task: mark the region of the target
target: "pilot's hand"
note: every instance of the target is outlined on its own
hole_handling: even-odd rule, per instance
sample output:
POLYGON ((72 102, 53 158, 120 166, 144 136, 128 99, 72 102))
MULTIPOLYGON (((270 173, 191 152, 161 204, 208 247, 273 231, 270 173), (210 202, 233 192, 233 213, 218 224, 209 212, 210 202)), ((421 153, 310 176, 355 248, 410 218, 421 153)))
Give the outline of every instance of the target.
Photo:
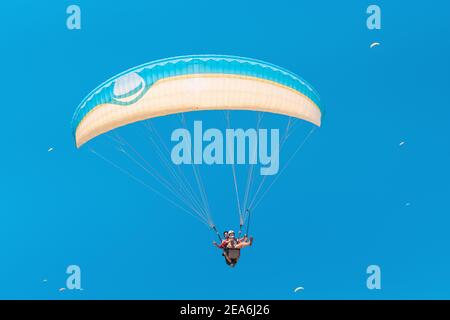
POLYGON ((217 245, 217 242, 213 241, 213 245, 217 245))

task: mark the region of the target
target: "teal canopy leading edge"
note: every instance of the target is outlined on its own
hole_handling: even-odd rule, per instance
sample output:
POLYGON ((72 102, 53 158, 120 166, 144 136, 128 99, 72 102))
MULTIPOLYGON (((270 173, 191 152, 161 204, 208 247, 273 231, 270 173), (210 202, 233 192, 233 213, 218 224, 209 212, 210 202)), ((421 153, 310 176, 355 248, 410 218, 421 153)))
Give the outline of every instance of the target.
POLYGON ((95 137, 123 125, 147 119, 176 113, 201 110, 250 110, 277 113, 299 118, 320 126, 322 113, 320 107, 320 99, 316 91, 303 79, 291 72, 275 65, 258 60, 233 56, 217 55, 191 55, 164 59, 151 62, 130 69, 106 81, 90 93, 77 108, 72 121, 73 132, 78 147, 95 137))

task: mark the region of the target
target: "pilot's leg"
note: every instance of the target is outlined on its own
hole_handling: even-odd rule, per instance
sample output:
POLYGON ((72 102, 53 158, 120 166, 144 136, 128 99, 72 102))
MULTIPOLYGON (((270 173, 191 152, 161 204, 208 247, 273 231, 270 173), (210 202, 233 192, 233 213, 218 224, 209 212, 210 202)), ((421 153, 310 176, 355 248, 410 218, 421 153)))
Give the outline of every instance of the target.
POLYGON ((237 247, 235 248, 240 249, 244 247, 249 246, 251 246, 252 245, 253 237, 250 237, 250 240, 246 241, 243 241, 235 246, 237 247))
POLYGON ((241 242, 238 244, 236 246, 237 249, 240 249, 250 245, 250 242, 243 242, 245 241, 241 242))
POLYGON ((224 254, 223 254, 226 260, 226 262, 229 266, 232 262, 231 260, 228 256, 228 255, 227 251, 224 251, 224 254))

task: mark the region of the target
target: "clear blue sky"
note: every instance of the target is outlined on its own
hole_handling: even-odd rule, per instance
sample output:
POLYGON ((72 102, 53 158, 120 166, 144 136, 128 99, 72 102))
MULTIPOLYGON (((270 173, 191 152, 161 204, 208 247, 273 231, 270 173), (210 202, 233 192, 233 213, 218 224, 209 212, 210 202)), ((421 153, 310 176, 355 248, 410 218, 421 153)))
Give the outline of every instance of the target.
MULTIPOLYGON (((0 239, 0 298, 84 298, 167 299, 222 298, 272 299, 357 298, 449 298, 450 188, 450 109, 448 97, 450 62, 448 1, 372 1, 382 7, 382 31, 369 31, 365 24, 368 1, 121 1, 10 1, 2 3, 0 11, 2 89, 0 239), (317 130, 256 211, 252 223, 255 245, 244 252, 237 268, 229 269, 212 245, 213 235, 202 225, 84 150, 75 148, 70 125, 72 114, 85 95, 102 81, 130 67, 164 57, 199 53, 231 54, 261 59, 284 67, 307 79, 319 92, 326 110, 323 127, 317 130), (65 268, 72 263, 81 266, 83 291, 57 291, 65 285, 65 268), (382 266, 382 291, 367 291, 365 270, 370 263, 382 266), (82 9, 82 30, 72 32, 66 28, 66 6, 77 3, 82 9), (306 288, 301 294, 292 292, 298 285, 306 288), (370 50, 369 45, 376 40, 382 45, 370 50)), ((204 182, 211 187, 218 220, 229 224, 236 216, 232 194, 221 197, 220 190, 232 190, 228 180, 209 178, 204 182)))

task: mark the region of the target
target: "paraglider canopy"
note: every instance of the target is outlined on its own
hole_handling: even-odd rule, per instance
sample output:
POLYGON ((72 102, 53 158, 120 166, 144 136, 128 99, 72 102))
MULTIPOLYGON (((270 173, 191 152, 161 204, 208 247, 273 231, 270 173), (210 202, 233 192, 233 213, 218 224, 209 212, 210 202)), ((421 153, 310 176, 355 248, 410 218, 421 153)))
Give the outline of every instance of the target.
POLYGON ((152 62, 133 68, 118 75, 105 82, 89 94, 78 107, 73 117, 72 125, 77 147, 97 136, 113 129, 133 122, 176 113, 201 110, 251 110, 282 114, 305 120, 320 127, 322 114, 319 104, 318 94, 308 83, 293 73, 270 63, 247 58, 219 55, 195 55, 170 58, 152 62))
MULTIPOLYGON (((233 181, 232 185, 239 216, 239 236, 245 227, 248 235, 251 213, 259 204, 294 157, 301 149, 316 127, 321 125, 322 113, 318 94, 307 82, 292 72, 272 64, 258 60, 234 56, 216 55, 191 55, 164 59, 147 63, 125 71, 106 81, 91 92, 78 106, 72 120, 72 128, 77 148, 103 133, 112 151, 112 156, 118 155, 119 159, 110 159, 109 154, 98 150, 90 145, 87 149, 113 167, 203 223, 216 233, 221 240, 212 216, 207 193, 200 171, 201 161, 175 162, 171 152, 151 119, 178 113, 182 126, 187 129, 186 112, 209 110, 223 110, 228 133, 231 129, 230 110, 241 110, 256 111, 256 126, 254 137, 268 137, 256 132, 260 127, 265 112, 289 116, 280 139, 276 128, 276 135, 270 137, 270 141, 279 141, 276 155, 294 131, 297 118, 312 124, 304 139, 295 139, 298 145, 279 172, 277 160, 276 175, 266 188, 267 175, 262 173, 259 182, 254 171, 255 161, 249 161, 244 187, 240 193, 237 170, 234 159, 225 164, 230 164, 233 181), (138 121, 144 130, 134 137, 141 136, 146 147, 149 142, 151 147, 144 150, 150 153, 147 157, 117 130, 112 130, 138 121), (188 164, 192 172, 183 172, 179 163, 188 164), (152 178, 160 187, 155 187, 145 179, 152 178), (151 161, 160 159, 161 167, 155 167, 151 161), (128 162, 133 168, 124 168, 122 164, 128 162)), ((227 248, 227 255, 237 261, 240 254, 240 248, 227 248)), ((264 149, 259 146, 253 149, 252 159, 264 149)), ((240 136, 245 148, 246 131, 238 129, 245 133, 240 136)), ((204 137, 200 129, 199 137, 202 142, 204 137)), ((194 134, 198 131, 194 120, 194 134)), ((122 131, 139 125, 126 127, 122 131)), ((246 156, 245 150, 239 154, 246 156)))

